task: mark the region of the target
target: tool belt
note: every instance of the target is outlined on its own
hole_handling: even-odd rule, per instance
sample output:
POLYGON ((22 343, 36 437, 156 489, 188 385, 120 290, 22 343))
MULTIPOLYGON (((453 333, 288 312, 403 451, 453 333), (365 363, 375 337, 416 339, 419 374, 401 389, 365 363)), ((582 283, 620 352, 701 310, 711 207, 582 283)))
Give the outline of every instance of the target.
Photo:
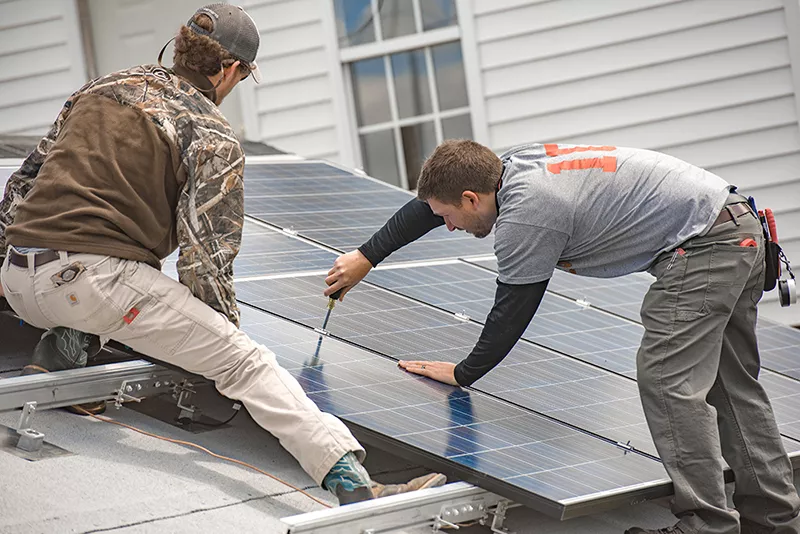
MULTIPOLYGON (((793 282, 794 278, 789 262, 778 243, 778 238, 777 227, 773 213, 771 209, 767 208, 763 210, 756 210, 754 198, 749 197, 748 201, 750 205, 758 213, 758 219, 761 224, 764 237, 765 249, 765 274, 764 291, 769 291, 773 290, 781 279, 782 271, 781 263, 785 264, 784 265, 793 282)), ((784 284, 785 280, 780 282, 784 284)))
MULTIPOLYGON (((51 250, 47 250, 41 252, 35 253, 33 263, 34 268, 38 268, 38 267, 59 259, 59 252, 51 250)), ((28 254, 21 254, 15 251, 12 246, 9 251, 9 262, 13 265, 23 268, 28 268, 29 265, 28 254)))

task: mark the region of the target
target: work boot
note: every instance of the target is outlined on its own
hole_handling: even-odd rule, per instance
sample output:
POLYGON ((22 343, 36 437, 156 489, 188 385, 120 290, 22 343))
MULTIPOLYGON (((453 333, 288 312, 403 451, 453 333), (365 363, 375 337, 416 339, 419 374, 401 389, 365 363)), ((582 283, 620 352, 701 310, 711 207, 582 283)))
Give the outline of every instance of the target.
POLYGON ((655 529, 645 529, 638 527, 633 527, 625 531, 625 534, 696 534, 696 531, 691 529, 685 525, 678 523, 673 526, 655 529))
POLYGON ((322 486, 336 496, 341 506, 353 503, 373 499, 371 488, 372 482, 366 470, 353 452, 348 452, 335 464, 323 480, 322 486))
POLYGON ((374 481, 372 483, 372 488, 373 496, 377 498, 400 494, 423 489, 437 487, 444 485, 447 480, 445 475, 438 473, 429 473, 429 474, 415 478, 406 483, 400 484, 390 484, 384 485, 374 481))
MULTIPOLYGON (((35 347, 31 363, 23 368, 22 375, 38 374, 85 367, 88 360, 101 351, 102 347, 98 336, 62 327, 57 327, 46 331, 35 347)), ((99 414, 106 411, 106 401, 97 401, 64 408, 67 410, 78 415, 99 414)))

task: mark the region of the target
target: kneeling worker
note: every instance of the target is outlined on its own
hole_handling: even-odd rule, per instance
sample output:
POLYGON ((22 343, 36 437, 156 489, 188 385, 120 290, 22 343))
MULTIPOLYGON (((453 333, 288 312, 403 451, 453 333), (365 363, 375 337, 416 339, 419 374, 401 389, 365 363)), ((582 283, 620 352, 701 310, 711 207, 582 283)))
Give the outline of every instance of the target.
POLYGON ((637 359, 637 378, 645 415, 657 450, 674 484, 673 512, 681 519, 675 526, 653 530, 631 527, 628 534, 787 534, 800 532, 800 501, 794 487, 792 467, 784 449, 769 400, 758 379, 760 364, 755 331, 757 307, 764 285, 765 257, 762 227, 745 199, 718 176, 665 154, 621 147, 536 144, 518 147, 498 157, 490 149, 469 140, 443 142, 426 161, 419 180, 417 198, 405 205, 366 243, 357 250, 339 257, 328 275, 326 295, 358 283, 377 264, 398 249, 442 224, 484 238, 495 228, 495 251, 499 271, 495 301, 474 350, 457 365, 445 362, 400 362, 406 370, 449 384, 468 386, 486 374, 510 352, 535 314, 555 267, 584 276, 611 277, 647 270, 657 278, 645 297, 641 313, 645 332, 637 359), (734 511, 728 507, 724 486, 722 457, 735 473, 734 511))
MULTIPOLYGON (((277 364, 274 354, 239 330, 239 311, 235 300, 232 265, 240 246, 244 213, 243 183, 244 155, 238 139, 217 106, 245 77, 261 78, 255 63, 260 37, 253 20, 239 7, 215 3, 198 10, 176 39, 173 69, 147 65, 113 73, 87 83, 68 99, 52 128, 9 181, 0 208, 0 254, 5 255, 0 278, 5 296, 16 313, 32 325, 46 329, 74 329, 64 339, 81 340, 82 353, 98 350, 86 336, 107 336, 147 355, 212 379, 222 394, 242 401, 256 422, 275 436, 316 482, 335 494, 343 504, 445 483, 443 475, 431 474, 398 486, 374 485, 361 463, 366 452, 339 419, 318 409, 288 372, 277 364), (160 261, 179 246, 178 283, 160 272, 160 261)), ((40 354, 37 365, 46 373, 48 361, 65 369, 75 357, 40 354)))

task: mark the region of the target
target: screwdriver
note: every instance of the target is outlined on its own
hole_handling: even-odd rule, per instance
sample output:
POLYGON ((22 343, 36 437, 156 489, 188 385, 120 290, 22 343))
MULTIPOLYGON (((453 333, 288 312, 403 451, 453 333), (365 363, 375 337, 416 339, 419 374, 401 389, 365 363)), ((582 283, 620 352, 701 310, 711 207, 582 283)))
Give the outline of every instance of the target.
POLYGON ((322 326, 322 330, 325 330, 327 325, 330 318, 331 313, 334 308, 337 301, 341 295, 341 294, 344 289, 345 288, 341 288, 329 296, 326 315, 322 326))
POLYGON ((342 292, 346 288, 341 288, 329 296, 327 307, 327 311, 322 326, 316 349, 312 361, 312 365, 317 365, 319 353, 324 335, 333 309, 342 292))

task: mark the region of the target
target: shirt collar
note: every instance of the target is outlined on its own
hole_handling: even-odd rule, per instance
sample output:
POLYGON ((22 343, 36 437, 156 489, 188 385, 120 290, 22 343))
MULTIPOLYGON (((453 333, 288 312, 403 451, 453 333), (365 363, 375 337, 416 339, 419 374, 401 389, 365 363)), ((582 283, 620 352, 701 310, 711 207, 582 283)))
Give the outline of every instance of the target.
POLYGON ((171 70, 173 73, 184 79, 196 88, 207 98, 214 104, 216 101, 216 90, 210 80, 205 76, 195 71, 186 68, 180 65, 174 65, 171 70))

